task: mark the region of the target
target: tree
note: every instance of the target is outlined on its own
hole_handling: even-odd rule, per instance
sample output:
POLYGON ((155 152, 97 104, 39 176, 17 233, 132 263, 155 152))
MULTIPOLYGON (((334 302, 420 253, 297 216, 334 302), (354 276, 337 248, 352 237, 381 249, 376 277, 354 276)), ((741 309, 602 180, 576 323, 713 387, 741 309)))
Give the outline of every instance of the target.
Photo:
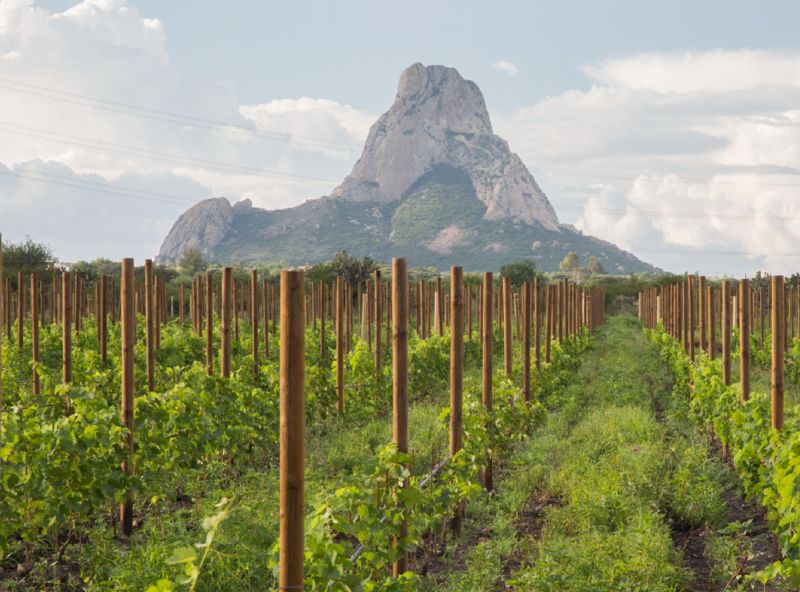
POLYGON ((51 270, 57 259, 49 246, 34 241, 28 236, 25 241, 17 244, 11 243, 3 243, 4 271, 10 277, 16 276, 20 271, 27 275, 32 273, 43 274, 51 270))
POLYGON ((508 277, 512 286, 517 287, 521 286, 525 281, 533 281, 536 276, 535 263, 530 260, 520 260, 502 266, 500 270, 500 276, 504 278, 508 277))
POLYGON ((606 271, 599 260, 596 256, 593 255, 588 257, 587 262, 586 268, 589 273, 594 274, 605 274, 606 271))
POLYGON ((202 252, 198 248, 192 247, 184 251, 178 261, 178 267, 184 275, 193 276, 207 269, 208 265, 203 256, 202 252))
POLYGON ((578 255, 574 252, 570 250, 565 256, 561 262, 560 267, 561 271, 568 272, 572 272, 578 269, 580 264, 580 260, 578 255))
POLYGON ((360 261, 354 257, 350 256, 346 251, 339 251, 335 256, 331 263, 335 274, 341 276, 347 281, 351 283, 361 282, 367 280, 370 276, 378 267, 377 263, 370 257, 366 256, 360 261))

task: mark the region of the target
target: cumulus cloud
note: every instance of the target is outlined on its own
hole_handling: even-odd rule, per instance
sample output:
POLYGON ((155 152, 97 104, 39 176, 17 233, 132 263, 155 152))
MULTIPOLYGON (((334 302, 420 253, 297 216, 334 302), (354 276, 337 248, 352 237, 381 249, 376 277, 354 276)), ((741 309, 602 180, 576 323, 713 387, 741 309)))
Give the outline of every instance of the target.
MULTIPOLYGON (((356 161, 372 116, 334 101, 307 98, 270 101, 259 105, 242 105, 233 88, 225 82, 187 79, 170 61, 163 24, 138 12, 124 0, 85 0, 60 13, 36 6, 31 0, 0 1, 0 114, 0 160, 7 172, 18 173, 32 162, 67 167, 65 174, 115 184, 133 182, 136 188, 153 188, 155 180, 163 187, 193 188, 194 201, 212 195, 227 195, 234 201, 249 197, 256 205, 271 208, 287 207, 330 192, 356 161)), ((25 198, 20 189, 31 190, 30 203, 54 211, 63 206, 65 192, 29 174, 24 180, 12 175, 16 189, 0 198, 0 224, 5 237, 16 240, 28 234, 47 241, 52 235, 36 226, 34 219, 21 217, 18 200, 25 198)), ((115 226, 120 244, 132 245, 131 256, 152 256, 177 215, 173 203, 135 200, 137 212, 152 222, 146 228, 115 226)), ((120 198, 99 190, 78 201, 71 197, 73 208, 82 207, 83 226, 97 228, 106 205, 120 202, 120 198)), ((99 245, 90 251, 64 248, 63 258, 105 255, 99 245)))
POLYGON ((571 222, 584 231, 618 243, 646 259, 673 271, 700 270, 710 273, 740 274, 758 269, 787 272, 800 266, 800 249, 796 248, 800 223, 800 74, 800 51, 717 51, 701 53, 645 54, 603 61, 585 69, 592 82, 587 90, 571 90, 495 118, 495 128, 528 163, 549 194, 563 220, 571 222))
POLYGON ((491 64, 491 67, 496 70, 503 72, 512 76, 518 75, 519 71, 518 66, 511 62, 507 61, 498 61, 491 64))

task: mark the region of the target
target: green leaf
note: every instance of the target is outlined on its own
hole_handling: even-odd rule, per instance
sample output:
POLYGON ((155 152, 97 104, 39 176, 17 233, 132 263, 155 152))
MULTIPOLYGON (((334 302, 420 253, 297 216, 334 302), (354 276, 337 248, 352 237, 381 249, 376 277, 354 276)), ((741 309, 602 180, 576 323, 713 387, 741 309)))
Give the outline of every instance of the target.
POLYGON ((192 562, 197 558, 196 551, 191 547, 179 547, 174 549, 172 554, 166 561, 167 564, 172 565, 180 564, 192 562))

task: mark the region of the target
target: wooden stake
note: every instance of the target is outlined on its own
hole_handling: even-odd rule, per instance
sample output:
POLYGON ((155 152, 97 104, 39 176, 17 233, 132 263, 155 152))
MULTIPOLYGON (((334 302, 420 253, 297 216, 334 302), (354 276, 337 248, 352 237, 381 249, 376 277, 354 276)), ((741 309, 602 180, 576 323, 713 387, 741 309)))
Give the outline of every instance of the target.
POLYGON ((784 298, 784 278, 780 275, 773 275, 771 279, 771 327, 772 331, 771 340, 771 386, 770 390, 771 398, 771 425, 773 429, 781 430, 783 426, 784 412, 784 367, 783 332, 785 331, 784 298))
POLYGON ((725 385, 730 385, 731 381, 731 319, 730 289, 728 280, 722 280, 722 298, 722 332, 721 336, 722 340, 722 369, 723 381, 725 385))
MULTIPOLYGON (((280 452, 279 573, 279 590, 304 590, 304 464, 305 428, 304 372, 305 364, 305 280, 303 271, 282 271, 281 276, 280 364, 280 452)), ((223 300, 226 291, 223 287, 223 300)))
MULTIPOLYGON (((121 310, 121 416, 122 422, 127 430, 126 440, 127 448, 122 464, 123 474, 127 477, 133 476, 134 434, 134 407, 135 329, 134 264, 133 259, 123 259, 121 271, 121 292, 120 296, 121 310)), ((129 488, 125 493, 125 498, 120 507, 120 520, 123 535, 130 536, 132 532, 133 512, 133 491, 129 488)), ((68 312, 65 308, 65 326, 67 323, 68 312)), ((68 276, 63 286, 68 287, 68 276)), ((65 295, 70 290, 64 289, 65 295)))
POLYGON ((513 354, 512 331, 513 327, 512 308, 512 294, 510 280, 507 276, 502 278, 503 318, 504 344, 504 371, 507 377, 511 377, 513 370, 513 354))
MULTIPOLYGON (((482 315, 483 323, 482 346, 482 402, 486 410, 490 414, 492 410, 493 348, 493 321, 492 317, 493 307, 493 273, 484 271, 483 278, 482 315)), ((493 487, 493 476, 491 452, 487 450, 487 464, 483 470, 483 483, 486 490, 491 491, 493 487)), ((492 425, 486 425, 489 435, 490 449, 492 445, 492 425)))
POLYGON ((523 399, 526 403, 530 400, 531 382, 530 378, 531 366, 531 287, 531 283, 527 281, 523 283, 522 300, 522 307, 523 325, 522 329, 523 347, 523 399))
POLYGON ((206 374, 211 377, 214 371, 213 366, 213 360, 214 356, 213 347, 213 315, 214 311, 213 302, 213 272, 207 269, 206 276, 206 296, 205 300, 206 310, 206 329, 205 334, 206 348, 206 374))
POLYGON ((253 367, 253 374, 256 379, 259 374, 259 341, 258 336, 259 320, 258 278, 256 269, 252 269, 250 276, 250 322, 252 333, 252 345, 253 367))
POLYGON ((379 270, 374 271, 374 295, 375 317, 374 321, 375 325, 375 346, 374 355, 376 374, 380 377, 382 363, 381 360, 381 334, 382 312, 382 295, 381 274, 379 270))
POLYGON ((30 292, 31 302, 31 326, 32 348, 32 361, 33 395, 40 395, 40 381, 38 371, 38 366, 40 361, 39 340, 39 286, 38 280, 35 273, 31 275, 31 288, 30 292))
MULTIPOLYGON (((450 457, 454 456, 462 447, 462 435, 463 375, 464 335, 463 292, 463 269, 459 267, 451 267, 450 304, 451 333, 450 356, 450 457)), ((452 522, 453 531, 457 534, 461 533, 462 521, 462 509, 457 507, 452 522)))
POLYGON ((739 296, 738 300, 739 310, 740 350, 740 372, 741 400, 744 402, 749 399, 750 389, 750 290, 748 282, 745 278, 739 281, 739 296))
MULTIPOLYGON (((398 451, 404 453, 408 453, 408 276, 406 260, 402 258, 394 258, 392 262, 392 284, 393 354, 392 360, 393 370, 393 439, 398 451)), ((393 573, 396 578, 407 570, 407 553, 403 551, 400 558, 393 564, 393 573)), ((405 536, 407 526, 405 521, 401 527, 401 537, 405 536)))
POLYGON ((344 332, 345 316, 345 280, 340 276, 336 278, 335 324, 336 336, 336 378, 337 400, 337 409, 340 414, 344 411, 344 357, 346 344, 344 332))
POLYGON ((148 386, 148 391, 152 392, 155 388, 154 377, 154 351, 153 300, 153 277, 152 260, 148 259, 145 262, 145 305, 146 327, 146 366, 148 386))
POLYGON ((223 269, 222 282, 222 304, 221 327, 221 376, 228 378, 230 377, 231 347, 231 329, 232 299, 232 267, 226 267, 223 269))

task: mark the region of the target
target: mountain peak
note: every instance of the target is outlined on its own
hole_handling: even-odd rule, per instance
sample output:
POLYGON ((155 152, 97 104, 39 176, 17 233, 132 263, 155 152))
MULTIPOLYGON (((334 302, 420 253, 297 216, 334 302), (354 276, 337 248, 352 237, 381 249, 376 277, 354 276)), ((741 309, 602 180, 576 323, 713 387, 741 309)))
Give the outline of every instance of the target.
POLYGON ((493 133, 490 119, 482 93, 474 82, 464 79, 456 69, 439 65, 426 66, 416 62, 401 73, 394 103, 371 127, 362 155, 349 176, 333 192, 332 196, 352 201, 384 204, 400 200, 413 183, 437 165, 447 165, 463 171, 470 177, 478 197, 486 206, 485 219, 514 219, 531 224, 538 223, 550 230, 558 231, 559 225, 553 208, 519 157, 511 152, 506 142, 493 133))

